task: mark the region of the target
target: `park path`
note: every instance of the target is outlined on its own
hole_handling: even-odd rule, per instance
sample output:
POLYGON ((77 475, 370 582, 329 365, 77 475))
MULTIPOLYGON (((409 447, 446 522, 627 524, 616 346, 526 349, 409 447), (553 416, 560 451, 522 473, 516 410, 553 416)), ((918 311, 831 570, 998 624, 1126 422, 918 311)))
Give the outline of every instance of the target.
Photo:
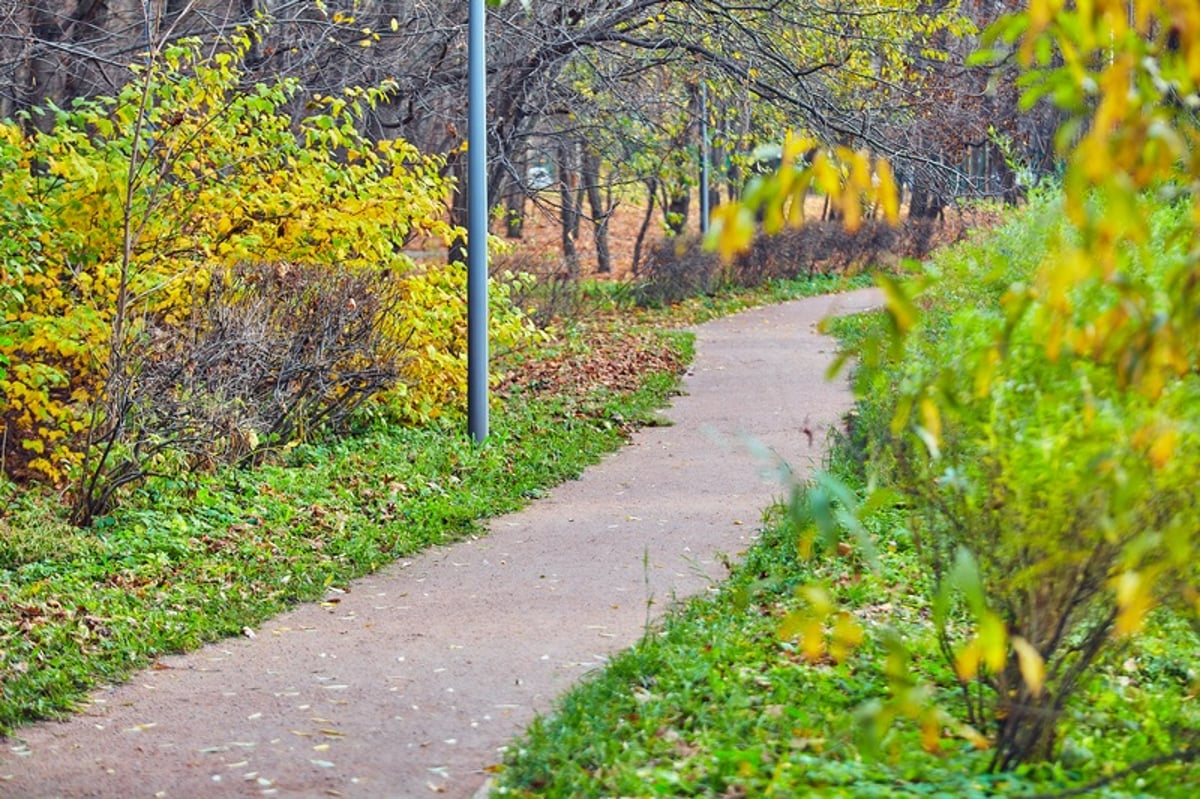
POLYGON ((820 318, 876 306, 882 298, 870 289, 751 310, 697 327, 697 357, 683 383, 684 393, 665 413, 673 425, 643 429, 626 447, 519 512, 492 520, 488 535, 406 559, 327 597, 274 618, 246 636, 166 659, 123 685, 95 692, 90 705, 68 721, 31 725, 0 745, 0 797, 15 799, 66 797, 201 799, 231 797, 472 797, 483 787, 505 744, 568 687, 640 637, 648 620, 678 598, 705 590, 725 574, 721 555, 735 556, 751 544, 764 507, 781 491, 777 465, 783 460, 802 475, 820 459, 826 431, 851 405, 846 384, 824 380, 835 344, 815 331, 820 318))

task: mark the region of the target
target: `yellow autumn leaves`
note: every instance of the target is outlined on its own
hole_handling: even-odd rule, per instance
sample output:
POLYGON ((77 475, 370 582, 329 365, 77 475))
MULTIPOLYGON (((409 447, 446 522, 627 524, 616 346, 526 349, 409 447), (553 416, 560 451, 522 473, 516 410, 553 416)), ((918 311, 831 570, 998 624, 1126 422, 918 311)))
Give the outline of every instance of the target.
POLYGON ((753 178, 740 201, 720 205, 713 211, 708 243, 728 260, 749 249, 757 232, 759 219, 765 234, 777 233, 786 225, 797 226, 803 224, 805 200, 811 192, 826 197, 849 231, 858 230, 865 216, 877 213, 890 222, 898 222, 899 200, 893 170, 885 159, 871 157, 870 153, 841 146, 828 148, 811 138, 789 135, 783 144, 781 166, 772 174, 753 178))
MULTIPOLYGON (((450 183, 442 174, 443 158, 423 154, 402 140, 372 142, 358 132, 362 113, 383 99, 388 88, 350 89, 336 97, 313 97, 308 117, 294 121, 286 109, 298 90, 293 82, 244 87, 238 64, 250 43, 243 37, 209 59, 196 40, 174 43, 115 97, 87 101, 59 114, 49 133, 0 123, 0 224, 19 252, 5 266, 0 291, 0 387, 0 419, 9 442, 19 442, 25 470, 60 483, 80 461, 87 409, 103 390, 114 327, 124 297, 131 332, 137 337, 145 320, 176 326, 189 322, 213 274, 243 263, 301 263, 405 278, 396 335, 412 354, 406 366, 412 389, 398 394, 397 411, 407 420, 428 420, 441 411, 466 373, 459 353, 466 312, 448 297, 462 286, 454 266, 417 272, 403 247, 417 234, 445 240, 454 234, 444 214, 450 183)), ((535 334, 517 311, 497 305, 492 316, 500 346, 535 334)))

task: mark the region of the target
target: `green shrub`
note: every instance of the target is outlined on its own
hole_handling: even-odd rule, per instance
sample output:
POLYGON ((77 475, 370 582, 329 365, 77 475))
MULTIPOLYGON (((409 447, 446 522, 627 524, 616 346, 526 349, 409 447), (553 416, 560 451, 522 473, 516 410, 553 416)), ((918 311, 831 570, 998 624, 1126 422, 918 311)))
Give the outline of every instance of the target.
MULTIPOLYGON (((893 320, 918 303, 924 310, 886 366, 860 378, 865 391, 855 438, 872 466, 869 477, 899 491, 925 567, 934 578, 927 599, 945 654, 961 685, 964 719, 996 745, 991 769, 1006 772, 1021 763, 1057 757, 1064 713, 1107 652, 1125 647, 1153 607, 1163 606, 1195 617, 1200 586, 1193 556, 1200 544, 1200 510, 1194 505, 1194 476, 1200 469, 1200 423, 1193 411, 1200 399, 1200 379, 1191 373, 1150 394, 1124 382, 1120 372, 1079 353, 1047 354, 1038 296, 1016 315, 1011 304, 1035 278, 1035 271, 1071 235, 1057 200, 1037 199, 1029 210, 995 235, 957 248, 926 270, 915 298, 892 288, 893 320), (996 357, 997 341, 1004 341, 1003 357, 996 357)), ((1099 282, 1079 284, 1069 296, 1081 314, 1104 314, 1119 303, 1119 289, 1099 282)), ((1186 257, 1182 246, 1166 246, 1135 267, 1148 282, 1172 272, 1172 262, 1186 257)), ((1157 207, 1154 223, 1168 225, 1180 210, 1168 202, 1157 207)))

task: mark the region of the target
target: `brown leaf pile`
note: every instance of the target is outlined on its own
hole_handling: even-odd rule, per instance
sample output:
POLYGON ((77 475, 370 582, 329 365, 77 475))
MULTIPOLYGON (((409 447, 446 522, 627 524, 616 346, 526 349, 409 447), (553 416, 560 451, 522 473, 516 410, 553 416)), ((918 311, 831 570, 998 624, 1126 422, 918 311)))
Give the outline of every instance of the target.
POLYGON ((583 347, 521 364, 505 376, 496 392, 502 397, 516 393, 583 397, 600 391, 629 392, 638 388, 646 375, 661 372, 681 373, 686 366, 683 359, 663 337, 649 331, 630 333, 599 330, 587 333, 583 347))

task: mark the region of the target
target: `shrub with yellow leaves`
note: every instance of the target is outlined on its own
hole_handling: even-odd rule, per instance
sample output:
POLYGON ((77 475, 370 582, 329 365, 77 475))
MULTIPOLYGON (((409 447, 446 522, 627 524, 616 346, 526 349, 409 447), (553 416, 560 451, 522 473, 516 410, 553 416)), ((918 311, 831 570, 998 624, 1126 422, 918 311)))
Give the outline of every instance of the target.
MULTIPOLYGON (((182 326, 196 312, 197 298, 214 277, 241 263, 323 265, 333 271, 383 270, 405 279, 413 309, 405 309, 395 334, 416 351, 405 395, 406 418, 419 421, 435 417, 448 397, 442 376, 456 373, 446 363, 460 358, 453 342, 466 311, 451 295, 459 280, 456 266, 417 271, 403 248, 415 235, 446 239, 458 234, 446 222, 445 199, 449 190, 442 157, 422 154, 403 140, 372 141, 360 133, 364 114, 387 96, 391 86, 349 89, 340 96, 315 96, 307 102, 308 115, 296 120, 289 112, 299 89, 293 81, 245 86, 241 64, 251 40, 241 33, 207 56, 196 39, 172 42, 135 69, 135 79, 115 95, 33 112, 50 117, 53 125, 0 124, 0 255, 4 268, 0 289, 0 415, 8 447, 4 464, 12 475, 64 482, 81 464, 91 444, 119 426, 120 399, 105 392, 112 379, 137 367, 125 356, 149 325, 182 326)), ((530 332, 517 313, 508 314, 497 294, 499 327, 516 337, 530 332)))

